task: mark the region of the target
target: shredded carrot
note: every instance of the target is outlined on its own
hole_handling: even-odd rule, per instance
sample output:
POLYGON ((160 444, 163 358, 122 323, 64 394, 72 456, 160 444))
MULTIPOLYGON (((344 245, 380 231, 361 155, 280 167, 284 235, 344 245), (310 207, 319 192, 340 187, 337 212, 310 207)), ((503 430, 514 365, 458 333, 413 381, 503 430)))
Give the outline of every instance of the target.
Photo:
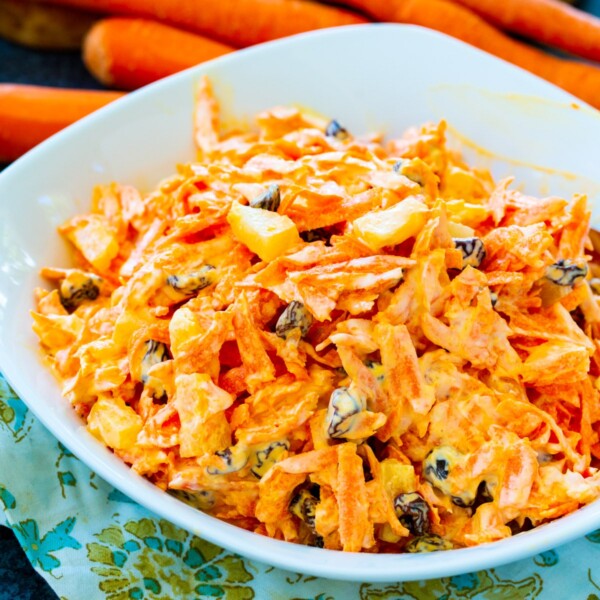
POLYGON ((488 172, 468 167, 446 144, 444 123, 413 128, 399 139, 378 142, 343 131, 340 125, 296 109, 277 107, 258 116, 256 130, 222 134, 218 104, 207 79, 198 88, 192 127, 199 158, 147 193, 117 183, 96 188, 89 213, 72 217, 58 229, 74 248, 77 268, 43 268, 50 289, 37 289, 33 327, 68 400, 87 423, 88 430, 148 480, 215 516, 271 538, 349 552, 413 552, 475 545, 506 538, 529 520, 534 527, 573 511, 600 497, 600 406, 598 390, 600 300, 589 284, 587 245, 589 213, 584 197, 537 199, 519 192, 508 179, 497 185, 488 172))
POLYGON ((357 552, 364 548, 368 548, 375 542, 372 538, 372 530, 373 526, 368 519, 368 506, 362 462, 361 458, 356 454, 356 447, 353 443, 338 445, 338 470, 337 485, 335 491, 339 508, 339 533, 343 551, 357 552))

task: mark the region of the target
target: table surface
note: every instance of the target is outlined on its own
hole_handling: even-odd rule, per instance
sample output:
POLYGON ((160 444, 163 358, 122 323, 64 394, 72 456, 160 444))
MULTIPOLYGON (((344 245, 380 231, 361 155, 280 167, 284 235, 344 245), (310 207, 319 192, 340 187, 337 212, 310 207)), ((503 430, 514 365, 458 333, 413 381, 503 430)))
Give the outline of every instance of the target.
MULTIPOLYGON (((52 52, 41 53, 16 46, 0 40, 0 82, 39 84, 63 87, 102 88, 86 70, 78 53, 52 52)), ((0 600, 59 600, 45 581, 31 566, 11 531, 7 528, 0 526, 0 600)), ((580 7, 592 13, 600 15, 600 0, 587 0, 578 3, 580 7)), ((6 165, 0 165, 0 170, 6 165)))

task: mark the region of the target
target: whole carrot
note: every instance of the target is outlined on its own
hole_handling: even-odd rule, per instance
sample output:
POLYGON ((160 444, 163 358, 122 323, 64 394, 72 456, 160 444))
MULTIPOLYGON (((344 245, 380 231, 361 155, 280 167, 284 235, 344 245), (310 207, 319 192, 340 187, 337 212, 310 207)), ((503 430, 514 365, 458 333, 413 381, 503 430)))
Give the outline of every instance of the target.
POLYGON ((233 51, 231 47, 198 35, 187 32, 146 19, 124 18, 113 17, 105 19, 95 24, 84 39, 83 54, 84 62, 93 75, 107 86, 123 89, 134 89, 200 63, 233 51))
POLYGON ((346 10, 334 7, 322 5, 306 0, 105 0, 43 0, 48 2, 113 14, 140 16, 161 21, 213 38, 236 47, 243 47, 307 31, 323 28, 367 22, 366 19, 346 10))
POLYGON ((557 0, 492 0, 452 0, 467 7, 486 19, 502 28, 596 61, 600 61, 600 19, 557 0))
POLYGON ((344 0, 346 5, 362 10, 378 20, 415 24, 445 33, 499 57, 539 76, 572 93, 596 108, 600 108, 600 69, 591 65, 566 60, 552 56, 508 37, 468 9, 447 0, 344 0))
POLYGON ((122 96, 120 92, 77 90, 13 84, 0 84, 0 162, 12 161, 48 137, 90 113, 122 96))

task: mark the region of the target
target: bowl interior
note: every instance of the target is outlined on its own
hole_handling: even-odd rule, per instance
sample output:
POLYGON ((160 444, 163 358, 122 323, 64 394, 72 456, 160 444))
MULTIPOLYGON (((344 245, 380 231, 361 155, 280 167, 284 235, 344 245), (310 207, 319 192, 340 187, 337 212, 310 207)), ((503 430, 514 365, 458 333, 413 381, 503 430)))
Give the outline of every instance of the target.
POLYGON ((585 191, 593 202, 595 218, 600 215, 600 176, 597 166, 600 114, 567 94, 521 70, 442 35, 415 27, 394 25, 370 25, 322 31, 267 44, 218 59, 138 91, 87 118, 34 149, 0 175, 0 366, 13 387, 52 433, 102 477, 156 513, 213 542, 258 560, 291 570, 340 579, 367 581, 398 581, 443 576, 485 568, 525 557, 569 540, 600 526, 600 502, 558 521, 514 538, 479 548, 449 551, 442 561, 427 555, 355 555, 298 546, 261 537, 224 523, 180 503, 136 475, 89 435, 60 394, 58 385, 42 363, 29 312, 33 306, 33 288, 44 283, 37 276, 42 265, 69 265, 68 249, 56 233, 56 227, 68 217, 87 209, 93 185, 118 181, 147 189, 175 171, 175 163, 193 161, 192 120, 194 86, 203 73, 211 78, 222 107, 225 127, 250 121, 253 114, 277 104, 301 105, 338 120, 355 133, 380 131, 388 135, 399 134, 409 126, 444 117, 450 124, 453 143, 462 146, 469 161, 491 168, 497 178, 513 173, 526 191, 535 194, 566 195, 585 191))

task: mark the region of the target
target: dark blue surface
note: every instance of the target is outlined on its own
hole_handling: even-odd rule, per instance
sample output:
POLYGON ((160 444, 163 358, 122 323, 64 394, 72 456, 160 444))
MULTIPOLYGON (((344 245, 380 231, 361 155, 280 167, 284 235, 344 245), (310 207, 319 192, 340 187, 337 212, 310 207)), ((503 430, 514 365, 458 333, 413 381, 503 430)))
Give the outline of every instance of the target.
POLYGON ((0 39, 0 82, 23 83, 61 87, 101 88, 101 87, 87 71, 81 60, 79 52, 39 52, 14 45, 0 39))
POLYGON ((577 3, 577 5, 581 8, 587 11, 596 15, 600 15, 600 0, 585 0, 577 3))
MULTIPOLYGON (((102 88, 87 72, 78 53, 42 53, 18 47, 0 39, 0 82, 25 83, 63 87, 102 88)), ((56 595, 30 565, 11 531, 4 527, 0 527, 0 600, 59 600, 56 595)), ((578 3, 580 7, 600 16, 600 0, 587 0, 578 3)), ((68 600, 80 600, 75 597, 68 600)))
POLYGON ((0 526, 0 600, 57 600, 57 596, 46 583, 44 579, 32 568, 25 555, 15 538, 11 530, 0 526))

